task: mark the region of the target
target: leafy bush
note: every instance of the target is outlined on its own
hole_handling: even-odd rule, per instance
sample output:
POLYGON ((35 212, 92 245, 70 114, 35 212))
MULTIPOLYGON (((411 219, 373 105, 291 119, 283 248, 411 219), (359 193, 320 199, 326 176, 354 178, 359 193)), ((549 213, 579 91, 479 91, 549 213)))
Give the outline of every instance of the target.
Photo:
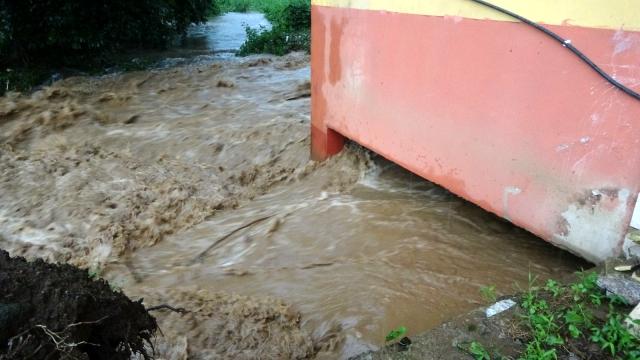
POLYGON ((220 0, 216 2, 223 13, 230 12, 243 12, 254 11, 266 13, 267 9, 274 7, 283 7, 291 1, 289 0, 220 0))
POLYGON ((263 27, 258 29, 246 27, 247 40, 240 49, 239 54, 241 56, 258 53, 268 53, 278 55, 282 55, 294 51, 310 51, 310 45, 311 9, 309 0, 292 0, 287 3, 272 3, 263 9, 267 18, 272 24, 272 28, 269 30, 263 27))
POLYGON ((491 357, 489 353, 481 343, 475 341, 470 344, 468 351, 470 355, 471 354, 475 360, 491 360, 491 357))
POLYGON ((277 26, 293 31, 298 31, 309 30, 311 26, 311 9, 309 0, 291 0, 290 2, 284 5, 279 5, 275 4, 265 8, 265 14, 268 20, 277 26))
POLYGON ((247 12, 253 10, 258 10, 255 3, 250 0, 221 0, 220 5, 222 12, 247 12))
POLYGON ((264 27, 260 29, 255 29, 246 27, 247 36, 247 40, 240 48, 238 55, 243 56, 254 54, 268 53, 281 56, 294 51, 309 51, 310 45, 310 31, 293 32, 285 31, 283 29, 275 27, 268 31, 264 27))

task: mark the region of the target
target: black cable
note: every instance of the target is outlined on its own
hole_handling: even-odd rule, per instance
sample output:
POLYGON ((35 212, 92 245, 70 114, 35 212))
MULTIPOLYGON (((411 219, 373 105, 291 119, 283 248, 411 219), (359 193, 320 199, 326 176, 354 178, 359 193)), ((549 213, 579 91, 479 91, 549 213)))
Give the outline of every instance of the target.
POLYGON ((547 28, 517 14, 498 6, 483 0, 469 0, 488 7, 514 18, 537 29, 558 42, 577 56, 588 65, 602 77, 617 88, 621 90, 628 95, 640 101, 640 94, 629 88, 612 77, 603 70, 584 54, 573 45, 570 40, 565 39, 547 28))

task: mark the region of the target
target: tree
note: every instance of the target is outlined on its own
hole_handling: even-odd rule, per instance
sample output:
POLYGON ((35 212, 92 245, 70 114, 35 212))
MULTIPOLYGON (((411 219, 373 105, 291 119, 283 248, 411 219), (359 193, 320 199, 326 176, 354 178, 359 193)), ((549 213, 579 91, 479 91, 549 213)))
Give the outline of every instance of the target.
POLYGON ((0 0, 0 62, 5 66, 16 62, 26 64, 37 61, 59 62, 79 54, 93 55, 108 51, 139 47, 163 47, 175 36, 184 33, 190 24, 204 21, 213 5, 211 0, 0 0))

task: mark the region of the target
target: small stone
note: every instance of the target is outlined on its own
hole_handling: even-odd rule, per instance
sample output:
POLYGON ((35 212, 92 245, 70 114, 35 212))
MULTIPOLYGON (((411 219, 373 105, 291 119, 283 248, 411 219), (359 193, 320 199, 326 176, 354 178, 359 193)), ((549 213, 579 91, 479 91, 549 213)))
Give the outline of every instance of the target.
POLYGON ((570 360, 580 360, 580 358, 575 354, 570 352, 568 358, 570 360))
POLYGON ((627 257, 630 258, 640 259, 640 245, 631 245, 627 250, 627 257))
POLYGON ((599 287, 607 291, 622 297, 631 305, 635 305, 640 303, 640 283, 629 278, 621 276, 607 275, 603 275, 598 278, 597 283, 599 287))
POLYGON ((640 321, 640 304, 634 308, 634 309, 629 315, 629 316, 625 321, 627 327, 630 333, 634 335, 636 338, 640 339, 640 325, 639 325, 633 322, 636 321, 640 321))
POLYGON ((615 265, 614 270, 620 272, 626 272, 631 271, 634 267, 634 265, 624 264, 626 265, 622 265, 616 266, 615 265))
POLYGON ((402 352, 408 350, 412 343, 412 341, 407 337, 403 337, 398 343, 398 351, 402 352))
POLYGON ((232 81, 222 79, 224 80, 219 80, 216 86, 218 87, 227 88, 231 88, 235 87, 235 85, 232 81))

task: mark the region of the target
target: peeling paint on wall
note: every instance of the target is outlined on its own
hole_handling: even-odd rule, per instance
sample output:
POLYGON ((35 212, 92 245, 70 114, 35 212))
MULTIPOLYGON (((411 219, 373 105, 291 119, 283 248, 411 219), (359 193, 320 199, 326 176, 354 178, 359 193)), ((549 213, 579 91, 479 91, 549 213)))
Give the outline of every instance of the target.
POLYGON ((631 197, 631 192, 627 189, 619 189, 604 188, 592 190, 582 195, 563 212, 558 231, 555 238, 559 245, 579 253, 583 257, 593 262, 598 263, 618 254, 621 249, 622 240, 620 228, 627 225, 623 224, 631 197))
POLYGON ((640 229, 640 196, 638 196, 635 206, 631 222, 631 227, 635 228, 636 229, 640 229))
POLYGON ((509 197, 512 195, 517 195, 521 193, 523 191, 519 188, 514 186, 509 186, 504 189, 503 196, 503 217, 508 220, 511 221, 511 219, 509 213, 509 197))

